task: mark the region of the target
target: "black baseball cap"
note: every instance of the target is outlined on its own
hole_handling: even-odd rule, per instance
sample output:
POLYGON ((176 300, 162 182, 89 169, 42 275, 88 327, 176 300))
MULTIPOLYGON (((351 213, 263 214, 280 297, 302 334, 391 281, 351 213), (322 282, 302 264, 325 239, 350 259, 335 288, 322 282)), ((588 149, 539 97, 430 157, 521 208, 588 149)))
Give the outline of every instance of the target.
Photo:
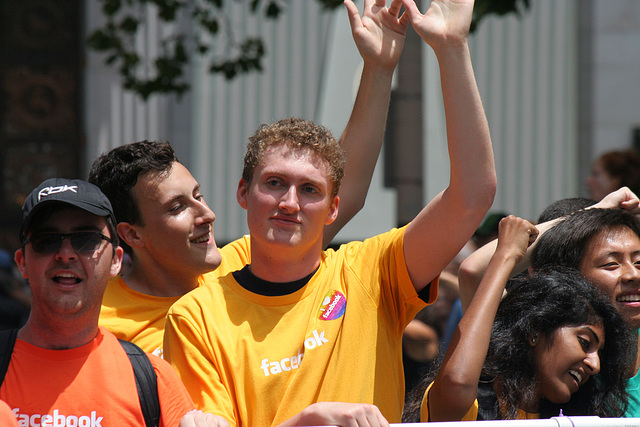
POLYGON ((51 178, 44 181, 29 194, 22 207, 23 218, 20 236, 24 240, 26 232, 29 230, 31 220, 35 212, 39 211, 43 206, 54 202, 66 204, 77 207, 95 215, 106 217, 110 217, 114 225, 117 224, 110 201, 108 199, 97 186, 85 181, 77 179, 72 180, 64 178, 51 178))

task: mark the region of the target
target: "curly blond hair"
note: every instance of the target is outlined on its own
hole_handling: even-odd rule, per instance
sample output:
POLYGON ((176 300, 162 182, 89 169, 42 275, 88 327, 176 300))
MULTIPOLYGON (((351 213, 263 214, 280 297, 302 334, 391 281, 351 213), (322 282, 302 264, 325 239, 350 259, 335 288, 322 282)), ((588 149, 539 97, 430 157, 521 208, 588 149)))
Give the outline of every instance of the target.
POLYGON ((301 150, 307 149, 317 154, 329 164, 329 173, 332 186, 332 196, 337 195, 344 174, 345 158, 344 152, 329 130, 310 121, 294 117, 290 117, 271 124, 263 124, 258 129, 249 139, 245 156, 242 177, 247 184, 251 183, 255 169, 260 163, 268 148, 284 144, 292 149, 301 150))

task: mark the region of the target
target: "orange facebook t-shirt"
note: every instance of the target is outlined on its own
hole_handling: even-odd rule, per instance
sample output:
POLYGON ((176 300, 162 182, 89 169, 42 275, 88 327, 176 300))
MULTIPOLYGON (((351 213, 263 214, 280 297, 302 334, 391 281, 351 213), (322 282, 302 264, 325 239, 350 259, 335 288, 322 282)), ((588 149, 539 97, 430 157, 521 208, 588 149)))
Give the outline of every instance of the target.
MULTIPOLYGON (((100 327, 97 337, 85 346, 67 350, 47 350, 17 339, 5 379, 0 390, 0 398, 10 406, 20 426, 64 426, 137 427, 145 425, 140 405, 132 366, 124 350, 113 334, 100 327)), ((181 417, 187 412, 194 408, 192 401, 173 369, 166 361, 154 356, 149 356, 158 378, 158 394, 162 413, 160 427, 177 426, 181 417)))

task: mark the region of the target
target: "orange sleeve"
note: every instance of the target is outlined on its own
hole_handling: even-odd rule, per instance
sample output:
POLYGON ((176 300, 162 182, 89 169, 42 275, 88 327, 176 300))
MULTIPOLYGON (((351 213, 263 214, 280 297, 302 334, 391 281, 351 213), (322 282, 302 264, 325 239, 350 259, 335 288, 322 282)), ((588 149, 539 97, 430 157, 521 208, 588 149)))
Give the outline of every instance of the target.
POLYGON ((188 412, 196 408, 184 385, 171 365, 163 359, 149 354, 149 358, 151 361, 156 373, 158 382, 158 394, 161 411, 161 418, 160 427, 173 427, 178 426, 181 418, 188 412))

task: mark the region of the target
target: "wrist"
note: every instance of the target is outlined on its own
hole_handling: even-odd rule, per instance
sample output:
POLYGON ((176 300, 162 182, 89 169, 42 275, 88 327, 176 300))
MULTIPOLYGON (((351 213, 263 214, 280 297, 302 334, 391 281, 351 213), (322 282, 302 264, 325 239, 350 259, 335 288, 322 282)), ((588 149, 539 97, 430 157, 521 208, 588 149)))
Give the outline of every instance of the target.
POLYGON ((365 77, 366 76, 378 80, 391 80, 397 64, 390 66, 385 66, 381 64, 371 61, 365 61, 363 67, 362 76, 365 77))

